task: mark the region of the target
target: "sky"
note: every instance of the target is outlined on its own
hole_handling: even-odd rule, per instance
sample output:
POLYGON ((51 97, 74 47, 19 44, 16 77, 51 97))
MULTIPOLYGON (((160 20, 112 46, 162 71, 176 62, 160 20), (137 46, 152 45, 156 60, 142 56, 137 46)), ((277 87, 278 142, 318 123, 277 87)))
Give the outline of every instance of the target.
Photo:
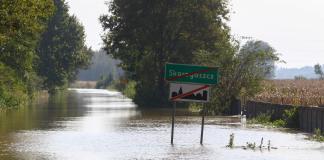
MULTIPOLYGON (((324 64, 324 0, 230 0, 231 15, 231 20, 227 23, 231 28, 232 35, 238 38, 242 36, 249 37, 255 40, 261 40, 267 42, 280 54, 280 58, 286 62, 277 64, 279 67, 288 68, 297 68, 305 66, 312 66, 318 63, 324 64)), ((105 4, 105 0, 66 0, 70 7, 70 14, 75 14, 85 27, 86 36, 86 44, 96 50, 100 49, 102 45, 101 35, 104 33, 98 19, 100 15, 108 13, 108 8, 105 4)))
POLYGON ((103 35, 103 30, 99 20, 100 15, 107 14, 108 12, 108 6, 104 3, 108 0, 66 0, 70 8, 69 9, 69 13, 75 15, 83 25, 85 29, 86 37, 86 43, 88 47, 92 47, 92 49, 97 50, 99 50, 103 45, 101 38, 102 33, 103 35))

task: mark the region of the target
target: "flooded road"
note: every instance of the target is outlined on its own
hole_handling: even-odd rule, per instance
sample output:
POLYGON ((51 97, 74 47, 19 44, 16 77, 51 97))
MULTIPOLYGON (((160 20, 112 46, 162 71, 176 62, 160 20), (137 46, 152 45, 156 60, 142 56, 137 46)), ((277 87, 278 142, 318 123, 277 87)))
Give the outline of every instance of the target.
POLYGON ((50 160, 84 160, 153 159, 195 159, 230 160, 234 159, 247 160, 303 160, 310 159, 315 160, 324 158, 324 144, 316 142, 305 140, 306 136, 301 133, 289 133, 273 129, 264 129, 241 126, 240 119, 228 117, 206 117, 205 134, 203 147, 199 143, 201 118, 192 116, 176 116, 174 145, 170 146, 171 118, 171 110, 140 110, 128 99, 117 92, 91 89, 72 89, 67 94, 21 109, 0 114, 0 159, 27 160, 41 159, 50 160), (234 146, 246 146, 246 142, 259 144, 263 136, 265 146, 270 139, 272 146, 278 148, 269 150, 265 149, 247 149, 237 148, 231 149, 225 147, 229 142, 230 133, 234 133, 234 146))

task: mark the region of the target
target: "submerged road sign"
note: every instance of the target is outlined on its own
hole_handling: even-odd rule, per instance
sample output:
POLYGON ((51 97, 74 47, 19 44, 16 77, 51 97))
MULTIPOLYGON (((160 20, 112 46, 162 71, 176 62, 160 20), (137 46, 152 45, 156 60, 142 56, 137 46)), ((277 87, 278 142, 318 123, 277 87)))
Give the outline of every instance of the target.
POLYGON ((218 68, 214 67, 199 66, 191 65, 179 64, 167 63, 165 66, 165 79, 170 82, 189 83, 201 84, 205 84, 214 85, 218 83, 218 79, 219 77, 218 72, 218 68))
POLYGON ((173 101, 181 101, 200 102, 208 102, 209 100, 209 86, 207 85, 203 85, 187 84, 171 83, 170 86, 170 92, 169 99, 173 101))
MULTIPOLYGON (((209 96, 210 92, 209 85, 214 85, 218 83, 219 76, 217 67, 211 67, 190 65, 180 64, 167 63, 165 66, 165 80, 170 81, 170 93, 169 97, 171 101, 174 101, 172 119, 171 140, 171 144, 173 144, 174 122, 175 113, 176 107, 176 102, 178 101, 205 102, 209 102, 209 96)), ((201 132, 200 143, 202 146, 203 140, 204 123, 205 111, 205 106, 203 108, 202 123, 201 132)))

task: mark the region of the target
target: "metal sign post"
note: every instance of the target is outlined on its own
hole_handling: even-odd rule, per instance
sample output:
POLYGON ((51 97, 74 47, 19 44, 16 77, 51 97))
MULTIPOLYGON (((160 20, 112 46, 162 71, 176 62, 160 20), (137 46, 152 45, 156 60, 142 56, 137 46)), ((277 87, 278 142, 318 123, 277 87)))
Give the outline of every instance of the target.
POLYGON ((205 106, 203 103, 203 109, 202 113, 203 111, 202 116, 202 120, 201 129, 200 144, 203 145, 203 140, 204 128, 205 114, 206 110, 205 112, 205 106))
POLYGON ((172 122, 171 137, 171 143, 173 146, 174 132, 174 124, 175 118, 176 106, 176 102, 173 102, 173 109, 172 118, 172 122))

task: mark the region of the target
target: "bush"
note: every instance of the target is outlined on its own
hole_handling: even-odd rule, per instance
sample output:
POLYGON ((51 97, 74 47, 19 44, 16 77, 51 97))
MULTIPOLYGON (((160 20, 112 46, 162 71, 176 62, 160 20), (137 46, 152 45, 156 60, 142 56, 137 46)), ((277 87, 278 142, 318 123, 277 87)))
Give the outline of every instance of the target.
POLYGON ((270 113, 262 113, 257 116, 249 121, 251 123, 256 123, 260 124, 269 125, 277 127, 297 128, 299 127, 299 120, 298 107, 293 107, 292 109, 288 109, 284 110, 284 112, 282 116, 282 119, 272 119, 272 114, 270 113))
POLYGON ((295 108, 289 109, 284 110, 283 117, 284 122, 286 123, 285 127, 292 128, 298 128, 299 126, 299 120, 298 107, 293 107, 295 108))
POLYGON ((254 118, 249 121, 249 123, 265 124, 267 125, 271 124, 271 114, 269 113, 262 113, 260 114, 254 118))
POLYGON ((126 85, 124 89, 122 91, 123 94, 129 98, 134 99, 136 95, 136 82, 134 81, 129 81, 126 85))
POLYGON ((192 112, 201 112, 203 108, 203 104, 199 103, 190 103, 189 106, 189 110, 192 112))
POLYGON ((26 87, 23 82, 19 79, 16 73, 10 68, 1 63, 0 64, 0 109, 16 108, 27 103, 28 101, 28 96, 26 87))
POLYGON ((266 113, 263 113, 261 114, 255 118, 257 122, 259 122, 263 124, 271 122, 271 115, 266 113))
POLYGON ((43 89, 43 85, 44 81, 43 81, 42 77, 39 76, 35 73, 34 72, 30 72, 28 80, 26 84, 27 88, 27 92, 30 98, 34 100, 37 96, 38 93, 37 92, 41 91, 43 89))
POLYGON ((312 139, 320 142, 324 142, 324 135, 320 129, 318 128, 314 130, 314 136, 313 134, 312 139))
POLYGON ((101 78, 96 84, 95 88, 99 89, 103 89, 108 87, 113 82, 113 78, 111 74, 107 77, 105 77, 101 76, 101 78))
POLYGON ((109 84, 108 88, 113 90, 117 90, 123 93, 123 95, 127 96, 129 98, 134 99, 136 95, 136 87, 137 83, 134 81, 130 81, 123 79, 121 79, 117 81, 112 81, 110 85, 109 84))
POLYGON ((282 120, 283 119, 280 119, 276 120, 272 122, 273 126, 280 127, 285 127, 287 125, 286 121, 282 120))

